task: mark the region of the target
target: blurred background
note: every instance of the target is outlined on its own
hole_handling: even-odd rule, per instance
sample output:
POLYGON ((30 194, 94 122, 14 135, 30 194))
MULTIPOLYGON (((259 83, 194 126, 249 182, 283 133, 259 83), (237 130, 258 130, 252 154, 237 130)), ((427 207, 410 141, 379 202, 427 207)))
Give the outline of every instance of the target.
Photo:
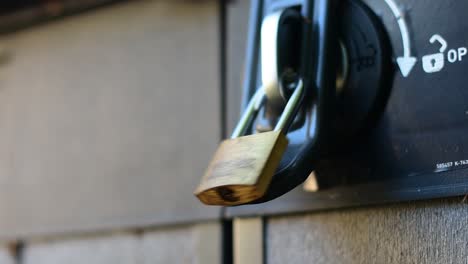
POLYGON ((221 75, 221 1, 149 1, 69 0, 61 1, 27 0, 22 1, 1 1, 0 14, 0 149, 0 238, 4 245, 0 251, 0 263, 219 263, 221 259, 221 209, 201 205, 192 193, 221 135, 222 118, 220 113, 221 75), (199 245, 209 240, 205 254, 197 254, 199 245))
POLYGON ((98 0, 38 0, 4 1, 0 6, 0 264, 114 263, 346 263, 462 263, 466 259, 467 240, 452 240, 452 235, 466 229, 468 213, 466 203, 458 198, 384 206, 258 218, 247 218, 237 222, 225 217, 224 208, 203 206, 192 194, 217 144, 232 128, 238 116, 250 1, 194 0, 146 0, 124 1, 98 0))

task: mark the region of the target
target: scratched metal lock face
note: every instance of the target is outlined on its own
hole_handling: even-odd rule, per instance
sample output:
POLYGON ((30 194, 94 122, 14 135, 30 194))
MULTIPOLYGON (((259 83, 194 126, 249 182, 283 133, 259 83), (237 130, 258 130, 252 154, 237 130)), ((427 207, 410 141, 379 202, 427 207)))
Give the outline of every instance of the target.
POLYGON ((447 48, 447 44, 445 40, 443 38, 436 34, 431 37, 430 42, 430 43, 439 42, 441 45, 441 49, 440 47, 439 53, 432 54, 423 56, 422 58, 423 68, 426 73, 432 73, 441 71, 443 69, 445 62, 445 58, 443 53, 447 48))

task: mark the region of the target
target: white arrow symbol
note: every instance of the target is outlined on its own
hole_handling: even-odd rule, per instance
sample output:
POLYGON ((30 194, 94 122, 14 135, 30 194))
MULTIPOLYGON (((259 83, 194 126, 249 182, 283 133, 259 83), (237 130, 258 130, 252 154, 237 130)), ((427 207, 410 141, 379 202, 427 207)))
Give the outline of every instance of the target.
POLYGON ((407 77, 413 68, 417 61, 418 60, 414 57, 398 57, 397 59, 397 63, 403 76, 406 77, 407 77))
POLYGON ((410 74, 417 61, 417 58, 411 56, 411 49, 410 45, 409 34, 407 26, 403 16, 399 9, 393 0, 385 0, 385 1, 392 11, 392 12, 397 20, 400 29, 403 45, 404 53, 402 57, 397 57, 397 63, 403 76, 406 77, 410 74))

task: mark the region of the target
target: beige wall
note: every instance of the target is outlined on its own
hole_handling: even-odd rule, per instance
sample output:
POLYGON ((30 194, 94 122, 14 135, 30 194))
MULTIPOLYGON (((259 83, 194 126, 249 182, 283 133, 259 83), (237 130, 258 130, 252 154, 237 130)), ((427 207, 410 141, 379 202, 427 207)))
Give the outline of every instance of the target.
POLYGON ((217 1, 174 1, 144 0, 121 3, 56 20, 0 37, 0 152, 0 241, 0 264, 83 263, 221 263, 221 239, 220 208, 201 206, 192 193, 219 139, 219 9, 217 1), (16 252, 8 250, 7 243, 19 239, 23 246, 16 252))
POLYGON ((0 37, 0 46, 9 59, 1 61, 0 76, 0 239, 53 234, 180 223, 219 218, 220 208, 202 206, 192 194, 219 139, 220 130, 219 113, 219 46, 218 5, 217 1, 128 1, 56 20, 0 37))
POLYGON ((289 217, 273 217, 268 220, 267 231, 267 263, 271 264, 280 263, 291 263, 337 264, 346 263, 350 264, 397 263, 439 264, 446 263, 453 263, 468 264, 468 202, 461 197, 457 198, 430 201, 405 203, 393 205, 330 211, 289 217))
POLYGON ((64 263, 71 264, 77 263, 98 264, 117 264, 176 263, 211 264, 221 263, 221 234, 220 224, 213 222, 196 224, 166 227, 146 230, 142 232, 131 232, 127 231, 81 236, 72 236, 28 242, 24 249, 22 262, 26 264, 60 264, 64 263))

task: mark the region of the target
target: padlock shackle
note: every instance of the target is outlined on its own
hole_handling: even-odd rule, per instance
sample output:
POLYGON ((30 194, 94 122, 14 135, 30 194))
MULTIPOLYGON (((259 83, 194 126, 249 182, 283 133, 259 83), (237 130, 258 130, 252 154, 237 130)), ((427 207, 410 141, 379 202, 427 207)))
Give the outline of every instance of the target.
POLYGON ((231 138, 236 138, 242 136, 246 131, 249 127, 251 123, 255 118, 260 108, 263 104, 265 99, 265 92, 263 88, 264 87, 260 87, 249 102, 247 106, 235 128, 231 136, 231 138))
POLYGON ((440 35, 436 34, 430 38, 430 43, 433 44, 437 41, 438 42, 441 44, 441 49, 440 47, 439 52, 443 53, 447 49, 448 45, 446 41, 440 35))
POLYGON ((291 124, 293 120, 293 117, 297 111, 300 107, 301 103, 302 98, 303 100, 304 87, 302 79, 298 79, 293 93, 289 99, 274 129, 275 131, 281 130, 286 134, 288 129, 291 124))

